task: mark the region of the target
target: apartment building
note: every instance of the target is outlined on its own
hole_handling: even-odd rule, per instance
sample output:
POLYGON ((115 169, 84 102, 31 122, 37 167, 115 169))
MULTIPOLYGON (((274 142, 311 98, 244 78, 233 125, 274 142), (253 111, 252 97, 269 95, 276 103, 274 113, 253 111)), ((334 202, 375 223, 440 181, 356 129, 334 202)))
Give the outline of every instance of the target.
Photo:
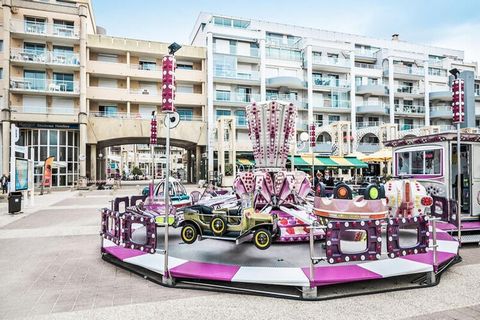
MULTIPOLYGON (((164 43, 112 37, 107 36, 102 28, 96 26, 92 6, 89 0, 2 0, 1 24, 3 32, 0 41, 3 59, 0 73, 2 80, 2 148, 1 166, 3 172, 8 172, 11 123, 20 128, 20 139, 18 143, 32 149, 35 162, 34 181, 40 183, 43 161, 49 156, 55 156, 55 165, 53 169, 53 186, 70 186, 80 178, 99 179, 105 178, 107 163, 108 148, 126 144, 146 144, 149 140, 151 111, 158 111, 161 104, 161 59, 168 51, 168 44, 164 43)), ((185 150, 191 179, 196 179, 192 172, 199 172, 206 142, 206 126, 203 120, 206 102, 205 73, 205 62, 206 52, 204 47, 185 46, 176 53, 178 63, 176 104, 182 120, 177 130, 172 131, 172 145, 185 150)), ((159 143, 165 135, 165 129, 159 116, 159 143)))
MULTIPOLYGON (((233 117, 236 122, 237 152, 247 152, 251 149, 247 135, 243 106, 253 101, 272 99, 291 101, 297 105, 299 112, 297 127, 298 133, 308 130, 308 124, 316 123, 317 145, 313 150, 318 153, 343 155, 356 151, 370 153, 382 148, 382 141, 409 135, 418 135, 451 129, 449 70, 453 68, 471 72, 472 79, 471 102, 480 108, 480 82, 476 63, 465 62, 463 51, 415 44, 399 40, 399 35, 393 35, 391 41, 349 34, 250 19, 200 13, 190 36, 191 44, 207 46, 208 99, 207 108, 208 122, 209 170, 217 169, 215 151, 222 142, 215 133, 215 125, 218 117, 233 117)), ((295 152, 308 151, 308 147, 295 152)))

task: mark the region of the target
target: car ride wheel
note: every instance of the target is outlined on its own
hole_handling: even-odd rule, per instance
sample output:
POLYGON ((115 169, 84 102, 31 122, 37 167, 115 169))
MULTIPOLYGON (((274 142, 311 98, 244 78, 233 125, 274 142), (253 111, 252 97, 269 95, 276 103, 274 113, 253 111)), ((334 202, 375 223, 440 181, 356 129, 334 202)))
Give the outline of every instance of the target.
POLYGON ((193 224, 189 223, 185 225, 184 225, 181 232, 181 237, 184 243, 191 244, 195 242, 198 236, 198 232, 197 228, 193 224))
POLYGON ((254 243, 257 248, 261 250, 263 250, 268 249, 272 242, 272 236, 270 231, 262 228, 255 231, 254 236, 254 243))
POLYGON ((214 216, 210 223, 210 229, 215 236, 221 236, 225 234, 227 227, 225 220, 222 217, 218 216, 214 216))

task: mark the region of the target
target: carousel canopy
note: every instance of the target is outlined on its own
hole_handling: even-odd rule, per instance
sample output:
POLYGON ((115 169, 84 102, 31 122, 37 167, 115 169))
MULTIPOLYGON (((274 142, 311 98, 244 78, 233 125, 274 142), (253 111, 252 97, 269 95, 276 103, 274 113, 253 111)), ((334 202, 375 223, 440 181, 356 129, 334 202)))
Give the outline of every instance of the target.
MULTIPOLYGON (((339 156, 323 157, 318 156, 313 159, 313 166, 327 169, 325 168, 366 168, 369 166, 364 162, 355 157, 337 157, 339 156)), ((304 167, 312 167, 312 155, 303 155, 299 156, 294 156, 294 166, 304 167)))

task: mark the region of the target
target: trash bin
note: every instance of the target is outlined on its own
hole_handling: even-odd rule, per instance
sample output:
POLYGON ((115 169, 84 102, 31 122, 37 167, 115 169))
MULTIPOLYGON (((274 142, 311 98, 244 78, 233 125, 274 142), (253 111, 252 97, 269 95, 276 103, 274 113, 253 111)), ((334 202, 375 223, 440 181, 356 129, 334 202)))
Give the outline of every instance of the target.
POLYGON ((8 212, 11 213, 21 212, 21 207, 22 193, 20 192, 11 192, 8 196, 8 212))

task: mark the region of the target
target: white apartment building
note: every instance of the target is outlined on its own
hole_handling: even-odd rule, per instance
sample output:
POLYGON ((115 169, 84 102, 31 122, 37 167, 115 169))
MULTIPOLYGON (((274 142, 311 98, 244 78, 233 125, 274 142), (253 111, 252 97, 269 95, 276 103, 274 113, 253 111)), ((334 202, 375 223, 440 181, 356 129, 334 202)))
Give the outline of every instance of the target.
MULTIPOLYGON (((343 155, 356 151, 371 153, 381 148, 384 140, 447 130, 451 128, 449 73, 450 68, 457 68, 462 71, 471 71, 473 89, 470 102, 480 107, 480 80, 477 74, 477 64, 464 61, 464 51, 410 43, 400 40, 398 35, 393 35, 391 41, 350 34, 243 18, 200 13, 190 37, 192 45, 207 46, 207 88, 208 150, 209 171, 214 170, 214 152, 223 141, 215 131, 216 119, 222 116, 233 117, 236 121, 237 153, 251 150, 246 128, 244 106, 250 102, 277 99, 295 102, 299 109, 297 132, 306 131, 311 123, 316 123, 317 143, 314 152, 343 155)), ((475 116, 480 117, 480 110, 475 116)))

